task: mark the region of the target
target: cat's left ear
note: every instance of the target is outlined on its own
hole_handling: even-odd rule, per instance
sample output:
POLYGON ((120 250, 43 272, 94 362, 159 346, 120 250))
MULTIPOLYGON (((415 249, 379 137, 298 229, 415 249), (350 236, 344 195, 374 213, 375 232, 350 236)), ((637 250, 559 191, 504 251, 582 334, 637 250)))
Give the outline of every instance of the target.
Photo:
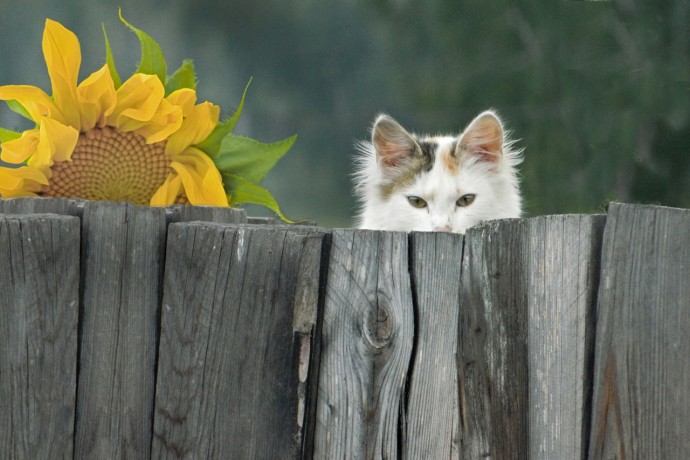
POLYGON ((393 167, 397 166, 406 159, 416 153, 419 147, 412 136, 395 120, 387 115, 383 114, 378 116, 372 128, 372 143, 376 151, 377 156, 385 167, 393 167))
POLYGON ((503 154, 504 136, 504 128, 499 118, 495 112, 489 110, 484 112, 479 115, 470 123, 461 136, 461 140, 457 147, 456 156, 461 158, 465 155, 473 156, 480 161, 493 163, 497 163, 501 158, 503 154))

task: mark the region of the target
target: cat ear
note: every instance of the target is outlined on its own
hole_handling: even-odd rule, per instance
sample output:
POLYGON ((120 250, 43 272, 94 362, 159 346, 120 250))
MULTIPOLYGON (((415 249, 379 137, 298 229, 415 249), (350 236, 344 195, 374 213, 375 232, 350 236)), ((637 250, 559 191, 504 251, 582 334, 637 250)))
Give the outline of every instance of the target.
POLYGON ((497 115, 492 111, 485 111, 476 117, 468 126, 463 133, 458 148, 460 152, 459 158, 463 154, 473 156, 480 161, 495 163, 499 161, 503 153, 504 135, 503 125, 497 115))
POLYGON ((391 167, 395 167, 402 161, 414 153, 418 148, 417 144, 413 137, 396 121, 388 115, 382 114, 376 120, 372 129, 372 143, 376 151, 378 157, 382 162, 384 166, 391 167))

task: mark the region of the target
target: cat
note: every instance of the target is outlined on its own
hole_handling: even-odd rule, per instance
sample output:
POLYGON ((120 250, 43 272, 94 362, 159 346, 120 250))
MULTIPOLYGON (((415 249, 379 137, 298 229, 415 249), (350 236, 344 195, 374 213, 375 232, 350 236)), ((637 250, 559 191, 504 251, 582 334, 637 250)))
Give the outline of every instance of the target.
POLYGON ((478 115, 459 136, 418 136, 407 132, 396 120, 385 114, 379 115, 373 124, 371 142, 362 142, 357 146, 360 153, 356 161, 355 192, 361 204, 356 226, 362 229, 405 231, 434 231, 464 233, 469 227, 486 220, 521 217, 521 203, 517 166, 522 161, 521 150, 513 149, 514 142, 510 140, 502 122, 496 112, 488 110, 478 115))

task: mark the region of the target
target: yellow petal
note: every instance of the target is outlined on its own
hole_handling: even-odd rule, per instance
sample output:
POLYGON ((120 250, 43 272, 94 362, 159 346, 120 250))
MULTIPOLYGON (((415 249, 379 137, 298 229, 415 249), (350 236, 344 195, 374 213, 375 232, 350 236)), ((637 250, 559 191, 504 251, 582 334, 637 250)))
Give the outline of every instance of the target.
POLYGON ((168 206, 174 204, 176 200, 182 193, 182 182, 178 174, 173 171, 168 176, 163 184, 154 194, 151 198, 150 203, 151 206, 168 206))
POLYGON ((0 167, 0 195, 4 198, 8 198, 22 196, 35 196, 37 192, 41 189, 41 185, 48 185, 48 179, 38 170, 34 168, 24 166, 19 168, 8 168, 0 167))
POLYGON ((36 149, 36 153, 28 160, 28 165, 36 168, 42 170, 49 168, 57 161, 66 161, 70 159, 79 138, 79 131, 72 126, 64 125, 52 119, 46 118, 41 122, 39 141, 36 149))
POLYGON ((4 86, 0 86, 0 100, 17 100, 28 112, 36 123, 38 124, 43 116, 54 118, 64 123, 64 118, 51 99, 44 91, 37 87, 28 85, 8 85, 4 86))
POLYGON ((179 174, 188 200, 193 205, 228 206, 227 196, 224 190, 221 176, 212 160, 205 154, 199 150, 194 148, 190 148, 176 156, 170 166, 179 174))
POLYGON ((107 117, 107 123, 118 128, 123 131, 132 131, 140 128, 154 117, 164 97, 164 87, 156 75, 134 74, 117 90, 117 102, 111 113, 107 117))
POLYGON ((2 152, 0 157, 5 163, 19 164, 23 163, 36 152, 39 141, 39 128, 35 129, 29 130, 23 132, 21 137, 10 141, 2 142, 2 152))
POLYGON ((80 128, 80 120, 76 90, 79 70, 81 62, 81 53, 79 41, 74 33, 55 21, 47 19, 45 26, 42 45, 45 59, 52 85, 52 95, 56 105, 65 117, 65 121, 72 126, 80 128))
POLYGON ((220 107, 208 102, 194 106, 189 116, 185 118, 180 129, 170 136, 166 145, 166 154, 173 156, 181 152, 190 146, 198 143, 207 138, 216 126, 218 122, 220 111, 220 107))
POLYGON ((183 88, 173 92, 166 98, 169 102, 182 108, 184 117, 190 116, 195 104, 197 96, 195 91, 189 88, 183 88))
POLYGON ((97 125, 101 127, 105 125, 105 117, 114 109, 117 99, 114 84, 107 65, 104 65, 101 69, 93 73, 78 86, 77 91, 81 115, 81 131, 85 132, 97 125))
POLYGON ((162 141, 175 132, 182 126, 183 118, 182 109, 178 106, 174 105, 163 99, 157 111, 149 122, 136 130, 135 132, 143 136, 149 144, 162 141))

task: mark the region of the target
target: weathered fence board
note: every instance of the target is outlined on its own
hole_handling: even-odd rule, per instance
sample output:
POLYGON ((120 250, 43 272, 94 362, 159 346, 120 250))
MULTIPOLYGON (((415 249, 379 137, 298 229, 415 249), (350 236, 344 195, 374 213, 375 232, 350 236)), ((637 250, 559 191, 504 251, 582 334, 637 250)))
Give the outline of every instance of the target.
POLYGON ((596 339, 595 372, 590 451, 590 458, 686 459, 690 454, 690 440, 688 425, 690 418, 690 295, 690 210, 610 204, 604 237, 596 339))
POLYGON ((413 344, 413 308, 408 266, 408 236, 402 233, 342 230, 334 230, 325 298, 314 457, 327 459, 358 458, 395 458, 398 454, 400 416, 404 411, 404 390, 413 344))
POLYGON ((528 231, 523 235, 528 245, 526 267, 528 279, 524 287, 527 291, 528 311, 529 433, 529 459, 543 459, 578 460, 586 457, 588 437, 593 357, 593 347, 596 295, 599 278, 599 265, 604 216, 565 215, 527 219, 528 231))
POLYGON ((457 361, 460 276, 463 239, 460 235, 423 233, 413 233, 411 237, 411 269, 415 311, 415 322, 413 360, 411 364, 403 450, 403 458, 422 459, 459 458, 459 405, 457 361))
POLYGON ((528 310, 527 293, 524 288, 526 281, 524 236, 527 230, 525 220, 510 220, 499 222, 488 222, 468 230, 465 237, 460 303, 461 312, 459 361, 462 438, 461 458, 529 458, 528 383, 527 326, 528 310))
POLYGON ((235 227, 194 223, 172 225, 170 229, 163 305, 153 448, 155 458, 298 458, 303 447, 304 420, 308 405, 305 386, 309 379, 310 361, 315 335, 321 262, 325 233, 320 229, 275 227, 235 227))
POLYGON ((23 216, 0 216, 0 285, 2 289, 0 296, 0 458, 72 458, 77 364, 77 332, 79 289, 79 220, 74 217, 41 215, 23 216))

